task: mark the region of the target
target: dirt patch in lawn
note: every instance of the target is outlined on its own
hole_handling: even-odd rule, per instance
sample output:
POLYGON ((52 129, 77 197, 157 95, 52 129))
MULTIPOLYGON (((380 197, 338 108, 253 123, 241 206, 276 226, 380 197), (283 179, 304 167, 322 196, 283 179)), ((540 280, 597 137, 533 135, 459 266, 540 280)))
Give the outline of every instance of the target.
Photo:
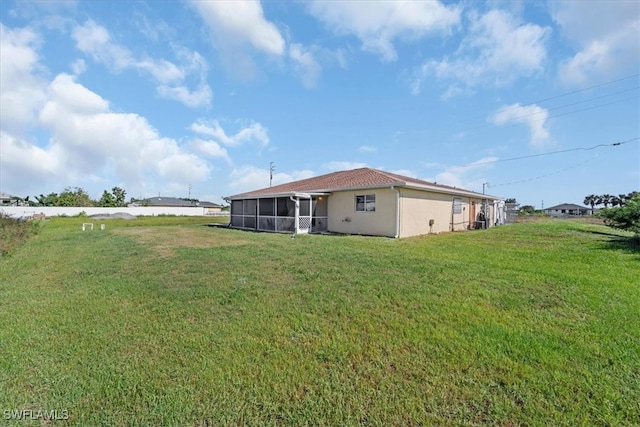
POLYGON ((247 240, 239 239, 234 235, 223 233, 212 233, 211 229, 203 227, 137 227, 133 228, 124 228, 112 230, 114 233, 133 237, 154 250, 158 256, 165 257, 174 257, 176 248, 192 248, 203 249, 219 247, 238 246, 249 244, 247 240))

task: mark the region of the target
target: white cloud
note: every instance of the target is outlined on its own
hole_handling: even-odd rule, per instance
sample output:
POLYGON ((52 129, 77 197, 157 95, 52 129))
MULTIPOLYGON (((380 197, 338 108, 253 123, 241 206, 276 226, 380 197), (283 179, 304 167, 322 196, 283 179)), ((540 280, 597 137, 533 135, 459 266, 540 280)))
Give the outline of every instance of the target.
POLYGON ((245 143, 255 143, 262 148, 266 147, 269 143, 268 130, 259 123, 253 122, 239 130, 235 135, 228 135, 217 120, 209 122, 200 121, 192 124, 190 128, 193 132, 214 138, 218 143, 233 147, 241 145, 245 143))
POLYGON ((37 146, 19 137, 0 131, 0 180, 5 185, 13 183, 18 179, 23 179, 25 185, 15 185, 25 192, 34 188, 27 187, 33 184, 37 185, 48 181, 63 180, 69 171, 63 167, 64 157, 59 148, 55 146, 47 150, 37 146))
POLYGON ((19 29, 11 29, 0 24, 0 129, 19 133, 33 121, 35 113, 45 100, 44 91, 46 87, 46 81, 41 77, 37 75, 39 68, 38 62, 39 58, 37 51, 40 41, 39 35, 29 28, 19 29))
POLYGON ((206 155, 213 157, 217 157, 222 158, 228 162, 232 161, 231 160, 226 149, 222 147, 215 141, 196 138, 191 141, 191 146, 197 151, 206 155))
POLYGON ((128 49, 111 42, 109 33, 105 28, 99 25, 93 20, 88 20, 83 25, 75 27, 72 31, 72 37, 76 42, 76 47, 84 53, 91 56, 95 61, 103 64, 115 71, 121 71, 127 68, 135 65, 135 61, 132 57, 128 49))
POLYGON ((493 162, 497 161, 498 157, 488 156, 466 165, 460 166, 447 166, 443 172, 437 174, 431 178, 427 178, 427 180, 440 184, 471 190, 481 187, 483 182, 486 182, 486 178, 481 175, 483 171, 491 167, 493 162))
POLYGON ((50 98, 55 100, 55 102, 48 101, 41 112, 41 118, 47 116, 50 108, 61 107, 67 111, 81 115, 97 114, 108 111, 109 107, 109 103, 99 95, 91 91, 85 87, 75 82, 75 77, 67 74, 59 74, 49 86, 50 98))
POLYGON ((323 168, 332 171, 336 171, 356 169, 360 168, 369 167, 366 163, 359 162, 339 161, 332 161, 322 165, 323 168))
POLYGON ((435 32, 447 32, 460 21, 460 9, 456 7, 448 7, 437 1, 417 2, 378 1, 374 2, 330 2, 317 0, 310 3, 309 8, 311 14, 321 21, 337 34, 342 35, 354 35, 361 41, 363 50, 379 54, 384 61, 393 61, 397 59, 397 53, 393 43, 399 39, 418 39, 435 32))
POLYGON ((189 3, 207 25, 213 46, 219 51, 223 66, 234 79, 245 80, 252 80, 262 70, 253 62, 252 55, 255 51, 264 53, 273 58, 280 59, 286 52, 286 43, 277 27, 265 18, 261 3, 256 0, 210 1, 201 1, 193 0, 189 3))
POLYGON ((312 88, 316 86, 321 71, 321 67, 314 57, 313 53, 311 51, 300 44, 291 44, 289 51, 289 55, 296 65, 297 72, 300 73, 303 84, 306 88, 312 88))
POLYGON ((157 169, 157 173, 164 178, 168 178, 171 182, 187 184, 194 182, 203 182, 209 177, 210 169, 207 163, 194 154, 182 152, 179 148, 171 143, 171 141, 167 141, 168 143, 165 148, 167 154, 158 162, 157 169))
POLYGON ((553 19, 560 27, 563 35, 577 47, 576 53, 562 61, 559 68, 559 77, 564 83, 579 86, 617 74, 637 72, 640 62, 640 3, 634 1, 624 2, 555 2, 550 4, 553 19))
POLYGON ((482 84, 501 86, 507 85, 520 77, 531 77, 543 72, 545 62, 547 58, 547 50, 546 45, 551 32, 550 28, 528 23, 522 23, 508 12, 500 10, 492 10, 480 16, 475 11, 468 14, 467 19, 470 23, 468 35, 464 38, 459 48, 452 56, 437 60, 426 61, 416 72, 410 85, 413 93, 417 94, 421 92, 423 84, 429 77, 434 76, 441 80, 450 80, 455 81, 444 96, 451 98, 462 90, 455 82, 461 82, 470 87, 482 84))
MULTIPOLYGON (((115 113, 111 111, 108 101, 75 81, 75 76, 60 73, 42 92, 46 98, 43 106, 37 110, 39 120, 32 119, 31 126, 51 135, 49 140, 39 142, 23 137, 10 126, 1 129, 2 151, 0 158, 1 179, 17 187, 39 191, 53 184, 63 187, 70 184, 91 185, 109 176, 116 182, 121 182, 133 195, 160 182, 169 186, 182 186, 203 181, 210 175, 210 169, 208 163, 179 145, 175 140, 163 137, 142 117, 135 114, 115 113)), ((25 74, 24 81, 29 81, 31 76, 25 74)))
POLYGON ((528 126, 530 131, 530 145, 540 148, 546 145, 549 141, 550 136, 547 127, 547 122, 549 114, 547 110, 537 105, 528 105, 522 106, 519 104, 512 104, 514 105, 505 106, 499 109, 489 120, 496 125, 504 125, 510 123, 524 124, 528 126))
POLYGON ((285 42, 277 27, 266 19, 260 2, 256 0, 236 0, 234 1, 191 1, 192 5, 206 23, 214 36, 216 43, 220 45, 225 44, 234 47, 248 43, 260 51, 279 56, 283 54, 285 49, 285 42))
POLYGON ((205 84, 201 84, 197 89, 191 91, 185 86, 177 86, 173 87, 161 85, 157 87, 157 92, 161 97, 178 101, 187 106, 194 108, 211 104, 212 94, 210 87, 205 84))
POLYGON ((71 64, 71 68, 75 76, 78 76, 82 74, 86 71, 86 64, 84 60, 82 59, 78 59, 71 64))
POLYGON ((363 153, 375 153, 377 150, 377 148, 372 146, 364 145, 363 145, 358 148, 358 152, 363 153))
MULTIPOLYGON (((269 187, 270 175, 269 170, 247 165, 232 170, 230 187, 236 194, 259 189, 269 187)), ((273 175, 273 185, 277 185, 293 181, 309 178, 315 176, 314 172, 310 170, 302 170, 289 173, 278 172, 273 175)))
POLYGON ((206 82, 206 78, 208 66, 202 56, 183 47, 174 47, 177 56, 182 62, 179 66, 163 58, 158 59, 145 56, 137 59, 130 50, 112 41, 109 31, 92 20, 88 20, 83 25, 75 27, 72 32, 77 48, 84 53, 90 56, 97 62, 103 64, 115 72, 119 72, 129 69, 134 69, 150 76, 157 85, 157 93, 161 97, 178 101, 191 108, 210 105, 212 97, 211 89, 206 82), (199 83, 197 89, 189 91, 184 82, 192 73, 199 83))

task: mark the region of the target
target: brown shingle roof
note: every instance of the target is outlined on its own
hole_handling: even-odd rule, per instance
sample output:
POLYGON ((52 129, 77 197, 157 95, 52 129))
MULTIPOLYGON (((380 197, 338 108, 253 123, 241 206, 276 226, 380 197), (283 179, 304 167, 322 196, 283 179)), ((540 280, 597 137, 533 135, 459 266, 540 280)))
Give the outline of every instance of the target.
POLYGON ((392 185, 411 185, 424 186, 446 190, 450 190, 468 192, 467 190, 459 189, 392 173, 370 168, 361 168, 351 170, 335 172, 319 176, 252 191, 231 196, 231 198, 236 199, 251 197, 298 192, 316 193, 327 192, 345 189, 375 187, 389 187, 392 185))

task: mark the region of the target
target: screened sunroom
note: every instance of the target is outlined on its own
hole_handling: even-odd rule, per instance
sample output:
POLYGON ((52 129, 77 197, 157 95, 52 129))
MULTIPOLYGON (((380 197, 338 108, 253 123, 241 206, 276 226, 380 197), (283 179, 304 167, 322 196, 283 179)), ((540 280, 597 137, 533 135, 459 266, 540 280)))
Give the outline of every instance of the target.
POLYGON ((231 200, 231 220, 230 225, 234 227, 253 230, 288 233, 303 233, 327 231, 327 194, 317 194, 294 193, 292 194, 231 200))

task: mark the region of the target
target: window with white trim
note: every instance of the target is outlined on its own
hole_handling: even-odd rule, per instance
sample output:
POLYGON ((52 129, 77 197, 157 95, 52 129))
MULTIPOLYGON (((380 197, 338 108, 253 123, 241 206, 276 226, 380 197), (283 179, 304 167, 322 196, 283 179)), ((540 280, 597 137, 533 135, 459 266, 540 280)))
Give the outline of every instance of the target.
POLYGON ((460 198, 454 198, 453 201, 453 212, 454 214, 458 214, 462 213, 462 199, 460 198))
POLYGON ((355 195, 355 208, 356 212, 375 212, 375 194, 368 194, 364 195, 355 195))

